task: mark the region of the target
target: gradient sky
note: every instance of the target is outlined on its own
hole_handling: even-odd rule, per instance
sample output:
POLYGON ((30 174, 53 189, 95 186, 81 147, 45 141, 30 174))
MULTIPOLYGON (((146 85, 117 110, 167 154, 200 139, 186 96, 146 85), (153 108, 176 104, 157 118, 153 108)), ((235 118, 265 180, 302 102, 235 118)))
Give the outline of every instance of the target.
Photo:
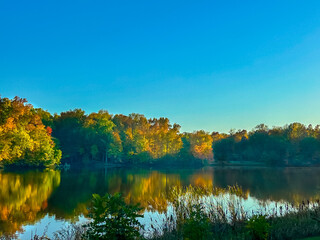
POLYGON ((232 128, 249 130, 261 123, 276 126, 297 121, 304 123, 320 124, 320 0, 294 1, 139 1, 23 1, 0 1, 0 96, 12 98, 17 95, 26 98, 30 103, 54 113, 82 107, 87 113, 104 109, 114 114, 142 113, 148 117, 166 117, 182 126, 182 131, 191 131, 199 129, 228 132, 232 128))

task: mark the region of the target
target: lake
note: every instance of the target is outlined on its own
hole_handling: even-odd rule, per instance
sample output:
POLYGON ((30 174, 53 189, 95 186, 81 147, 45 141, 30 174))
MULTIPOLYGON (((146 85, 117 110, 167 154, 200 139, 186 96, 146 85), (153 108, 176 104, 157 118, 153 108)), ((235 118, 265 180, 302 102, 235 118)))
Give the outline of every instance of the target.
POLYGON ((160 214, 166 211, 168 205, 167 196, 171 189, 176 186, 188 186, 225 187, 236 184, 242 187, 248 207, 255 208, 276 203, 284 203, 297 204, 307 200, 316 200, 320 198, 320 168, 278 168, 256 167, 206 167, 197 169, 180 169, 110 168, 95 170, 90 169, 62 171, 58 170, 28 171, 0 171, 0 236, 15 236, 22 239, 30 239, 31 235, 42 234, 45 228, 49 236, 71 222, 85 222, 87 213, 87 208, 93 193, 103 194, 108 193, 122 192, 125 199, 128 203, 140 203, 145 210, 144 224, 148 224, 148 218, 155 213, 160 214))

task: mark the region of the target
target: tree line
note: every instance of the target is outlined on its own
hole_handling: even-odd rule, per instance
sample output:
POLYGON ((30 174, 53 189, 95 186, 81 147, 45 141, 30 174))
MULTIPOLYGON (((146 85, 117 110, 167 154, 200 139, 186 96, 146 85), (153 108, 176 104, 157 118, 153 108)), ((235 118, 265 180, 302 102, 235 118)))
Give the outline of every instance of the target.
POLYGON ((262 124, 258 126, 250 132, 243 130, 236 131, 232 130, 227 134, 215 132, 209 133, 202 130, 189 133, 181 133, 179 124, 171 124, 168 118, 153 118, 147 119, 144 115, 132 113, 127 116, 120 114, 113 115, 104 110, 94 113, 86 114, 82 109, 75 109, 53 115, 40 108, 35 108, 24 99, 16 97, 14 99, 0 98, 0 164, 4 166, 8 165, 27 166, 49 166, 65 162, 73 164, 93 164, 98 163, 121 164, 155 164, 200 165, 215 162, 226 163, 243 161, 260 162, 273 165, 303 165, 320 163, 320 127, 305 126, 299 123, 295 123, 281 127, 275 127, 271 129, 262 124))
POLYGON ((311 165, 320 164, 320 125, 312 126, 311 124, 307 126, 300 123, 293 123, 282 127, 277 127, 269 128, 265 125, 261 124, 254 128, 251 132, 247 132, 246 130, 232 131, 221 139, 213 143, 213 151, 215 154, 215 159, 221 162, 246 161, 259 162, 271 165, 297 165, 311 165))

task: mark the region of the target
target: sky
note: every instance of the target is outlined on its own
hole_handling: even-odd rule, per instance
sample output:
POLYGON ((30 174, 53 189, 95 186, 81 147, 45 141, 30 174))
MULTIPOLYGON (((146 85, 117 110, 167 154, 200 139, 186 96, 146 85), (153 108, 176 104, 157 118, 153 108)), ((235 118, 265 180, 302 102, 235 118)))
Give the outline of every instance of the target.
POLYGON ((80 107, 88 113, 104 109, 113 114, 141 113, 148 117, 168 117, 172 123, 179 123, 184 131, 205 130, 227 132, 231 129, 250 129, 263 122, 271 127, 296 122, 315 125, 320 123, 320 0, 298 1, 294 0, 286 1, 200 1, 120 1, 58 1, 18 1, 0 1, 0 97, 23 97, 36 107, 41 107, 54 114, 80 107))

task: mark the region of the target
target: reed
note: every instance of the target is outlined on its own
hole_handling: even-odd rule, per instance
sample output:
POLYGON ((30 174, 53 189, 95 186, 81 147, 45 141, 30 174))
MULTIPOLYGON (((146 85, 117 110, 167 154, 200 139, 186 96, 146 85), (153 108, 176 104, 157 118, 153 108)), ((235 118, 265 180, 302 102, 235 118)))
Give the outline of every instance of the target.
MULTIPOLYGON (((224 188, 191 187, 176 187, 171 189, 168 200, 168 209, 163 218, 151 218, 150 228, 140 228, 140 235, 134 239, 166 240, 188 239, 193 240, 218 239, 255 239, 260 240, 300 239, 315 236, 320 236, 320 201, 303 201, 298 206, 291 204, 276 204, 272 210, 266 208, 255 211, 246 211, 243 205, 243 200, 247 197, 242 188, 236 185, 224 188)), ((55 233, 53 240, 73 240, 88 239, 88 234, 86 234, 87 228, 80 225, 72 225, 55 233)), ((44 236, 40 237, 35 235, 33 240, 43 240, 48 238, 44 236)))

